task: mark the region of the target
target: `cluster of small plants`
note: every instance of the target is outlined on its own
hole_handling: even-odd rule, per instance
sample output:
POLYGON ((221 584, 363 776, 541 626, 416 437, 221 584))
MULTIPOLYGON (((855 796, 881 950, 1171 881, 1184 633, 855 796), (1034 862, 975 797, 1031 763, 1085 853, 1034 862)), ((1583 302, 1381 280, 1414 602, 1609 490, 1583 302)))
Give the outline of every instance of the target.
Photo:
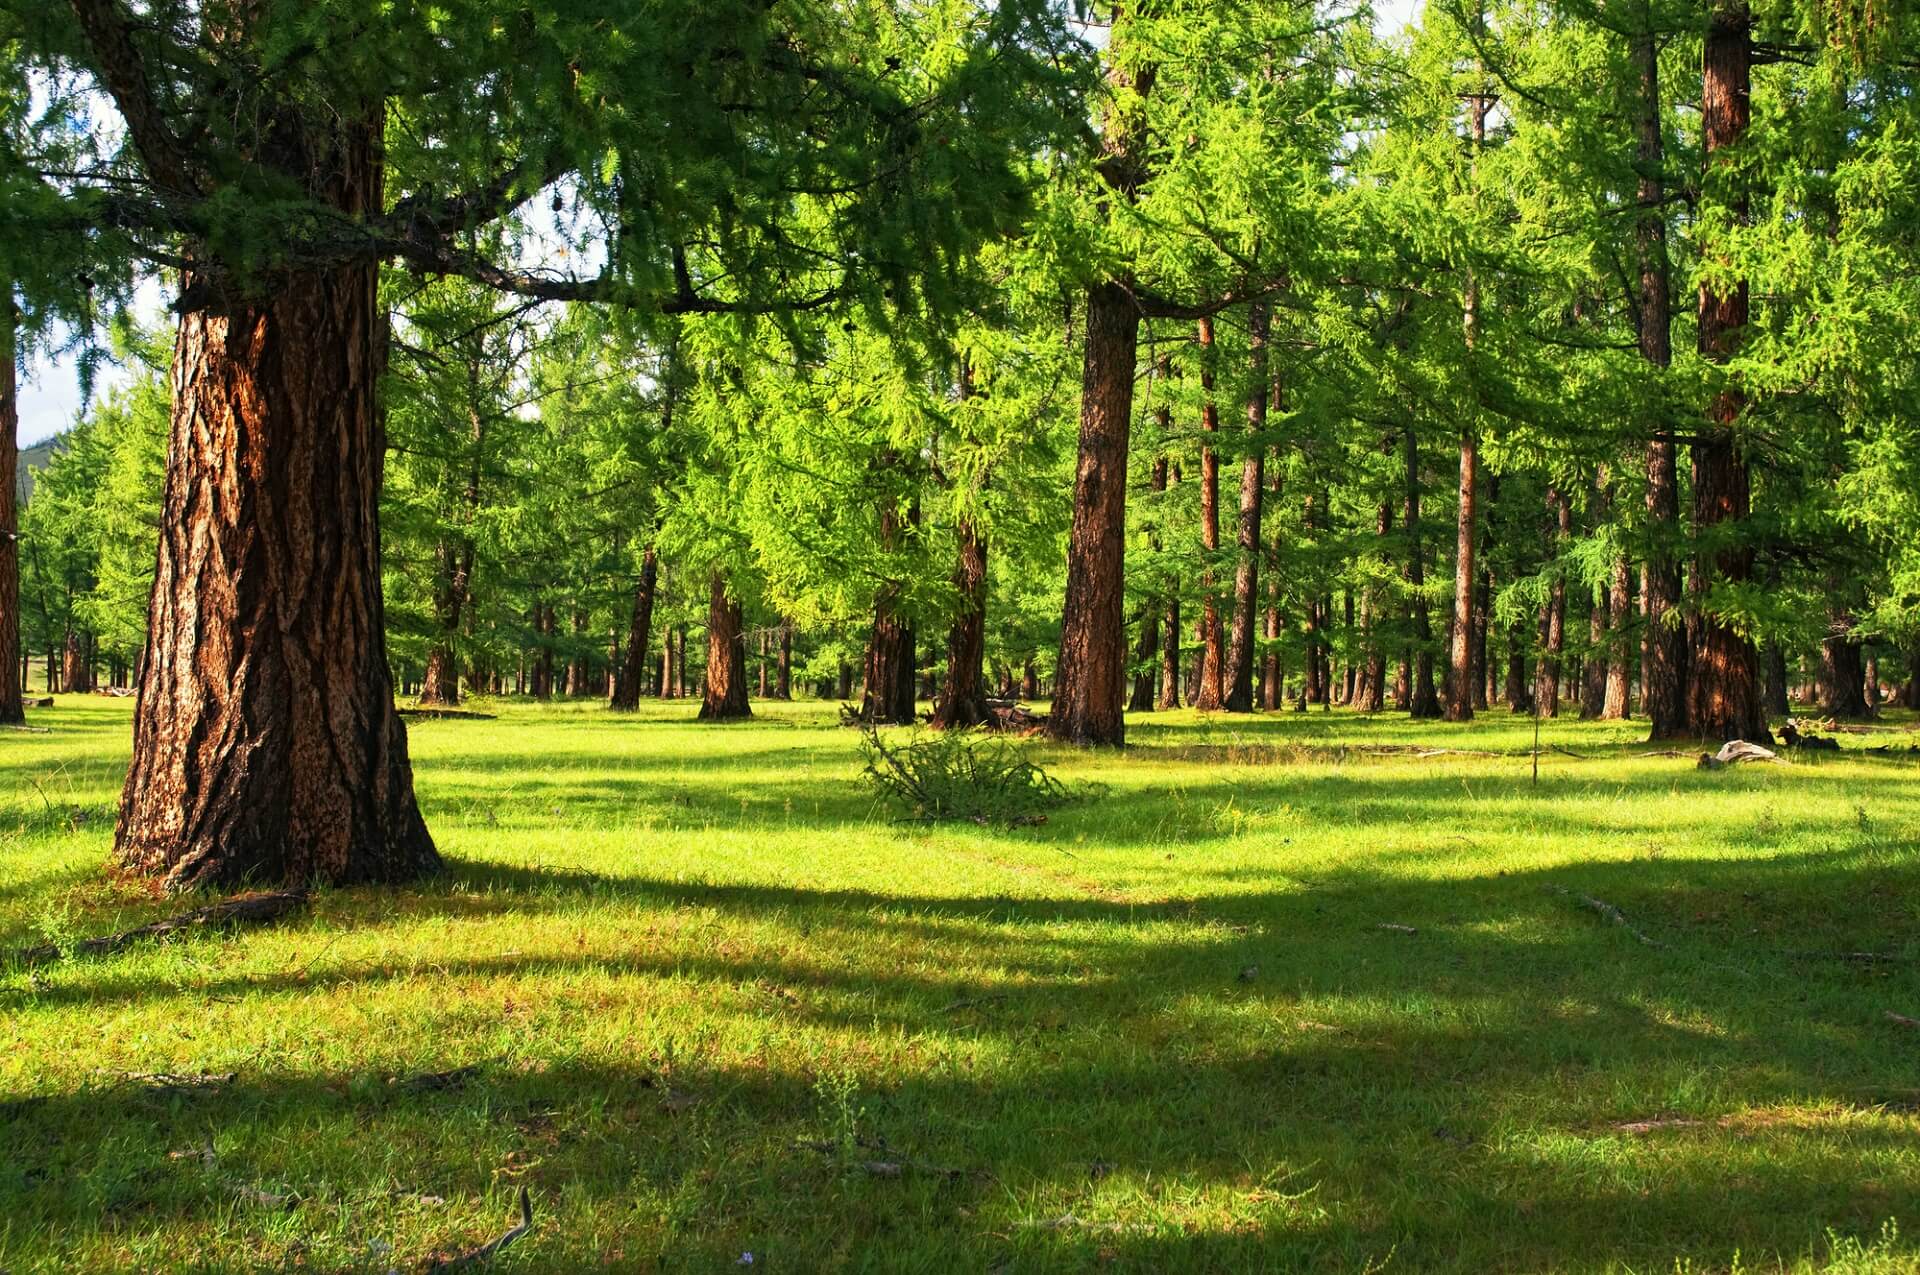
POLYGON ((917 731, 891 744, 872 726, 862 732, 863 777, 881 797, 918 820, 958 820, 1015 825, 1043 822, 1046 812, 1073 799, 1069 789, 1030 758, 1025 747, 986 732, 948 731, 917 731))

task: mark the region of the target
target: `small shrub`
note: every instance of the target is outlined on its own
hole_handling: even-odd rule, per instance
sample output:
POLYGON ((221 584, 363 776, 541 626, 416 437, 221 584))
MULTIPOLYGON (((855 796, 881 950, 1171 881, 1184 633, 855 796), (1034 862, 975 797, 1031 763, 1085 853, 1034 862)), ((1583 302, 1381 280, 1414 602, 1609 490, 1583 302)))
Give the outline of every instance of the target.
POLYGON ((1000 737, 968 731, 914 732, 902 742, 890 745, 870 726, 862 732, 863 777, 883 797, 921 820, 966 819, 981 823, 1017 825, 1042 822, 1046 811, 1072 800, 1068 789, 1028 757, 1025 749, 1000 737))

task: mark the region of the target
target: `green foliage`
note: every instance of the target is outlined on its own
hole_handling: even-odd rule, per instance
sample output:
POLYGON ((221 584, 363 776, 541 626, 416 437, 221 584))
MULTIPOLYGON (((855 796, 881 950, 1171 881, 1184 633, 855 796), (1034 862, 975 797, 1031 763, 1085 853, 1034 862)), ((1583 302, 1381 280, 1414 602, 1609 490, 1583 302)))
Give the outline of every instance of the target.
POLYGON ((959 820, 1014 826, 1044 822, 1045 814, 1072 799, 1067 787, 1032 760, 1028 748, 991 732, 954 730, 917 732, 893 742, 870 725, 862 730, 860 744, 864 780, 884 799, 918 820, 959 820))

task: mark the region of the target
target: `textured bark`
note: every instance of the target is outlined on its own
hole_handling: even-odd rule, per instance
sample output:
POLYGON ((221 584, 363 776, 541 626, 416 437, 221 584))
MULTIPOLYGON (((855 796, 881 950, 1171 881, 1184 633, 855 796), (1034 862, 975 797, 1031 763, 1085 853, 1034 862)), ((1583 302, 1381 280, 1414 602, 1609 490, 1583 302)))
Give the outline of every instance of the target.
POLYGON ((1203 318, 1199 323, 1202 368, 1200 378, 1204 396, 1201 421, 1200 482, 1201 539, 1206 563, 1201 576, 1202 611, 1196 635, 1201 654, 1199 683, 1191 703, 1199 711, 1219 711, 1226 699, 1224 638, 1218 607, 1217 583, 1213 563, 1219 552, 1219 457, 1211 440, 1219 435, 1218 406, 1213 396, 1215 379, 1211 361, 1214 339, 1213 322, 1203 318))
POLYGON ((530 679, 530 693, 534 698, 544 700, 551 698, 555 689, 553 640, 556 634, 556 620, 553 606, 543 603, 535 606, 534 628, 539 641, 535 654, 530 679))
POLYGON ((1243 460, 1237 519, 1237 554, 1230 644, 1227 654, 1224 707, 1230 712, 1252 712, 1255 706, 1253 678, 1257 637, 1255 627, 1258 605, 1258 580, 1264 475, 1265 444, 1260 437, 1266 429, 1269 388, 1268 342, 1271 319, 1269 307, 1255 302, 1249 312, 1250 385, 1246 405, 1248 452, 1243 460))
POLYGON ((1124 600, 1124 551, 1127 454, 1140 315, 1127 288, 1111 282, 1088 289, 1081 420, 1058 673, 1058 691, 1049 716, 1049 733, 1060 741, 1085 745, 1123 745, 1127 663, 1124 600))
POLYGON ((1882 705, 1882 701, 1877 648, 1870 646, 1864 650, 1865 701, 1869 716, 1877 716, 1882 705))
POLYGON ((962 602, 948 633, 946 682, 932 721, 936 727, 962 727, 983 724, 991 718, 986 701, 984 666, 988 565, 986 540, 971 520, 961 519, 958 529, 959 547, 952 582, 962 602))
MULTIPOLYGON (((915 633, 899 606, 903 585, 892 581, 884 583, 876 593, 874 618, 864 659, 864 681, 859 720, 877 724, 913 724, 916 705, 915 633)), ((915 513, 904 520, 892 505, 881 510, 880 544, 888 550, 896 549, 915 513)))
POLYGON ((1412 616, 1415 644, 1411 684, 1406 708, 1412 718, 1419 719, 1439 718, 1443 715, 1434 684, 1433 635, 1428 605, 1424 595, 1424 551, 1419 534, 1421 492, 1417 440, 1409 429, 1403 436, 1405 464, 1405 490, 1403 508, 1403 523, 1408 545, 1407 580, 1413 591, 1412 616))
POLYGON ((68 693, 85 693, 94 690, 91 665, 86 637, 79 631, 68 629, 65 635, 62 662, 62 687, 68 693))
POLYGON ((748 694, 743 609, 739 601, 729 595, 724 575, 716 571, 711 577, 705 685, 702 706, 696 718, 703 721, 740 720, 751 716, 748 694))
POLYGON ((658 564, 655 550, 650 546, 644 551, 640 576, 636 586, 624 650, 610 700, 610 708, 619 711, 637 711, 648 662, 647 656, 658 581, 658 564))
POLYGON ((26 665, 20 640, 19 549, 17 540, 16 477, 18 450, 18 412, 15 339, 16 319, 10 283, 0 290, 0 724, 18 724, 24 720, 23 691, 26 665))
MULTIPOLYGON (((1702 434, 1693 447, 1694 531, 1705 543, 1692 574, 1691 620, 1695 629, 1688 705, 1691 733, 1707 739, 1769 741, 1760 692, 1756 654, 1750 641, 1709 608, 1709 591, 1716 582, 1736 587, 1752 579, 1753 553, 1739 538, 1751 510, 1750 475, 1733 429, 1746 404, 1742 391, 1729 385, 1715 393, 1702 434)), ((1743 0, 1717 0, 1710 15, 1703 57, 1703 132, 1709 167, 1725 166, 1724 150, 1738 144, 1748 128, 1751 50, 1750 19, 1743 0)), ((1748 286, 1742 279, 1724 296, 1703 281, 1699 295, 1699 351, 1709 362, 1726 363, 1737 349, 1748 318, 1748 286)), ((1731 198, 1737 218, 1745 220, 1746 198, 1737 194, 1731 198)))
POLYGON ((1030 656, 1023 664, 1020 690, 1022 698, 1030 700, 1037 698, 1040 690, 1038 681, 1036 661, 1030 656))
MULTIPOLYGON (((1140 317, 1129 277, 1123 275, 1088 287, 1081 413, 1062 625, 1049 732, 1056 740, 1083 745, 1123 745, 1125 736, 1124 709, 1127 687, 1125 608, 1125 515, 1128 450, 1140 317)), ((1132 202, 1145 176, 1146 133, 1138 114, 1130 119, 1108 118, 1099 171, 1107 201, 1132 202)), ((1154 67, 1115 54, 1126 43, 1121 11, 1116 11, 1107 46, 1108 82, 1142 100, 1152 94, 1154 67)))
MULTIPOLYGON (((404 727, 396 713, 384 642, 378 513, 385 440, 375 392, 385 353, 373 264, 286 277, 269 298, 186 315, 179 322, 173 362, 169 459, 147 642, 135 715, 133 757, 121 803, 115 850, 122 865, 180 888, 232 883, 398 881, 430 871, 440 862, 415 801, 404 727)), ((333 205, 355 215, 377 207, 381 186, 379 123, 341 124, 300 140, 333 205)))

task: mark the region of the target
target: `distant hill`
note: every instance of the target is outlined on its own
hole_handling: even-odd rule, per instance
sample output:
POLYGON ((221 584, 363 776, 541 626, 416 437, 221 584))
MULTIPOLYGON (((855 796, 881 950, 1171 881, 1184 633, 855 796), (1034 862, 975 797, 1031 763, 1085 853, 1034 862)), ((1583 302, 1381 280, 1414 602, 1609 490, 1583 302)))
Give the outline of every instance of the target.
POLYGON ((65 438, 63 434, 54 436, 20 450, 16 478, 19 502, 22 508, 31 497, 36 471, 46 466, 57 452, 64 446, 65 438))

